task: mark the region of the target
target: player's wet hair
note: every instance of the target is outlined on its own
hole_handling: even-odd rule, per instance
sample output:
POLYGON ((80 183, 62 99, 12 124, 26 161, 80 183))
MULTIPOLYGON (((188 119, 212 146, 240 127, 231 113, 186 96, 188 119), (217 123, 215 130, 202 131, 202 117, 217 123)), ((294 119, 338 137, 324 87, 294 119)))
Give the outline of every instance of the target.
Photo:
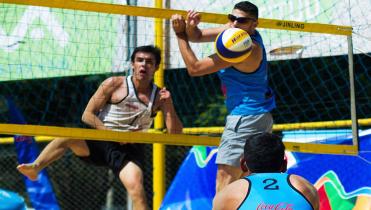
POLYGON ((252 173, 281 172, 282 167, 284 163, 284 155, 285 147, 280 136, 268 133, 262 133, 251 136, 248 138, 244 147, 244 157, 246 161, 246 165, 252 173))
POLYGON ((161 61, 161 51, 158 47, 151 45, 147 45, 145 46, 140 46, 135 48, 131 56, 131 62, 135 63, 134 62, 136 53, 141 52, 152 53, 154 55, 156 62, 156 63, 154 64, 159 65, 161 61))

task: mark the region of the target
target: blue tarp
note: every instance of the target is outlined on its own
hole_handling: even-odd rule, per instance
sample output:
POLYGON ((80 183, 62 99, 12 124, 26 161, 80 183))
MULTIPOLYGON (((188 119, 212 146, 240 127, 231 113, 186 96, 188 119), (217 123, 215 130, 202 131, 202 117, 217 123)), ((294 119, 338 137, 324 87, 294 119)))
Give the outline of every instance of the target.
MULTIPOLYGON (((38 210, 38 209, 59 210, 59 207, 51 185, 46 171, 43 170, 39 173, 37 181, 32 181, 25 177, 24 176, 24 180, 26 188, 32 207, 38 210)), ((37 157, 39 153, 38 147, 33 137, 25 136, 20 136, 16 135, 14 138, 14 144, 16 148, 17 154, 18 163, 30 163, 34 161, 37 157)), ((19 124, 27 124, 22 114, 11 99, 7 97, 7 102, 8 106, 10 123, 19 124)))
POLYGON ((0 210, 25 210, 26 208, 25 203, 23 197, 19 196, 17 193, 1 189, 0 190, 0 210))
POLYGON ((211 209, 212 205, 212 199, 215 194, 215 184, 217 167, 215 163, 216 154, 217 148, 215 147, 194 146, 190 151, 180 168, 172 184, 168 190, 160 209, 166 210, 189 209, 211 209))
MULTIPOLYGON (((306 178, 312 183, 320 182, 324 180, 334 186, 334 191, 327 192, 337 192, 337 195, 325 195, 328 197, 338 197, 350 200, 350 202, 354 202, 358 196, 371 196, 371 130, 360 132, 360 151, 358 156, 344 155, 311 154, 299 153, 289 153, 293 163, 287 172, 300 175, 306 178)), ((216 147, 208 147, 198 146, 192 148, 180 168, 177 174, 167 192, 161 207, 162 210, 191 209, 212 209, 212 200, 215 194, 215 182, 217 167, 215 163, 216 153, 216 147)), ((351 137, 345 134, 342 138, 328 136, 328 139, 320 139, 321 142, 343 144, 351 144, 351 137)), ((338 209, 334 206, 333 209, 338 209)))

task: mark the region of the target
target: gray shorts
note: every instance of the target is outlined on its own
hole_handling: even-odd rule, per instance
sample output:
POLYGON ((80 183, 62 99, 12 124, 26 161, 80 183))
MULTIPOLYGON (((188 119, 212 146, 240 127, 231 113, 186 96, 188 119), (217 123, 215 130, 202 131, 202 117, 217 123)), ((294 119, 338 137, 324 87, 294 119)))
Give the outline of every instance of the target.
POLYGON ((263 132, 272 132, 273 121, 271 113, 263 113, 265 114, 244 116, 236 115, 231 115, 227 116, 226 124, 221 139, 216 160, 216 164, 223 164, 238 167, 240 167, 240 159, 242 156, 244 149, 245 142, 248 136, 263 132))

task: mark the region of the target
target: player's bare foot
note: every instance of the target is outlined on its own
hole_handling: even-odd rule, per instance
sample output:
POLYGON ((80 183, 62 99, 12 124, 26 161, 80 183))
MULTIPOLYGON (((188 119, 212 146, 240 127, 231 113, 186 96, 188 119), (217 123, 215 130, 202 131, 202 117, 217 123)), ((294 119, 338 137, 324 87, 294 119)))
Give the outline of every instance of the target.
POLYGON ((38 165, 34 164, 21 164, 17 166, 17 170, 21 173, 27 177, 31 180, 33 181, 37 180, 38 175, 38 171, 36 167, 38 165))

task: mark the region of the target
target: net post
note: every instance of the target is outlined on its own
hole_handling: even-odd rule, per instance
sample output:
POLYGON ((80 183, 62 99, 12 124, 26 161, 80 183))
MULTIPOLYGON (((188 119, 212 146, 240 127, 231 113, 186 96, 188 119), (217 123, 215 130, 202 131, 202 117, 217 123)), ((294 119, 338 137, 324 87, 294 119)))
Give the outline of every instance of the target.
POLYGON ((348 35, 347 37, 348 47, 348 59, 349 71, 350 91, 350 98, 351 118, 352 137, 353 145, 357 148, 357 152, 359 150, 359 146, 358 141, 359 143, 358 126, 358 121, 356 111, 356 107, 355 88, 355 84, 354 67, 353 54, 353 50, 352 35, 348 35))
MULTIPOLYGON (((165 145, 156 143, 153 146, 153 209, 159 209, 165 194, 165 145)), ((155 18, 155 45, 161 49, 161 57, 164 58, 163 29, 163 19, 159 18, 155 18)), ((159 68, 155 74, 154 83, 161 88, 164 87, 164 70, 163 59, 160 64, 159 68)), ((155 118, 154 127, 157 130, 162 130, 164 127, 164 120, 163 113, 159 112, 155 118)), ((162 8, 163 2, 162 0, 154 0, 155 6, 157 8, 162 8)))

